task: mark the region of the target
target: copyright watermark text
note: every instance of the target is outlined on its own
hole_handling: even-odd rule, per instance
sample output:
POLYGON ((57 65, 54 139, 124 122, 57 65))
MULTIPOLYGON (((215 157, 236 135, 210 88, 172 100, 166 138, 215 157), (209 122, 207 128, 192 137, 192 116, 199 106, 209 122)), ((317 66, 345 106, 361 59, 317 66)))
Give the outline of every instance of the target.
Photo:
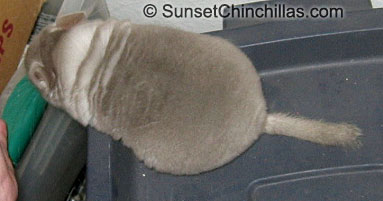
POLYGON ((309 18, 343 18, 345 14, 343 7, 315 7, 308 9, 301 7, 295 7, 284 4, 265 4, 259 7, 247 7, 243 4, 239 6, 226 4, 218 5, 214 5, 211 7, 179 7, 168 4, 164 4, 160 7, 150 4, 146 4, 143 9, 143 14, 149 18, 157 16, 155 15, 160 15, 166 18, 275 18, 286 19, 309 18))

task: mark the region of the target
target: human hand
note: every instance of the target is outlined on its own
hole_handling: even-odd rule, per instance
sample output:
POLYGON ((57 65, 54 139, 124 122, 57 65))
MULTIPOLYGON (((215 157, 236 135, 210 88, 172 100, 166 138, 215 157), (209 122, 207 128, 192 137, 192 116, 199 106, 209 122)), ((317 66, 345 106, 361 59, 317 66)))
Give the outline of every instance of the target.
POLYGON ((17 183, 16 181, 14 169, 10 160, 7 147, 7 130, 6 125, 4 121, 0 119, 0 200, 3 201, 14 201, 17 199, 18 189, 17 183))

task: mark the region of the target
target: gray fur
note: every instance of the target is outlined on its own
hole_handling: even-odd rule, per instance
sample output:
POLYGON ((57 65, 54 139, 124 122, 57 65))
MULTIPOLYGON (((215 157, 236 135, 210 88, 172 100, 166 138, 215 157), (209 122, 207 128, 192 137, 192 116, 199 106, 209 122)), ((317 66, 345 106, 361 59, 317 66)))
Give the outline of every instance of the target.
POLYGON ((152 25, 139 25, 124 21, 111 20, 105 21, 85 21, 83 14, 74 14, 69 17, 60 18, 56 24, 48 26, 33 40, 28 51, 25 62, 30 79, 39 89, 44 98, 53 105, 63 109, 85 126, 90 125, 122 142, 133 150, 137 157, 148 166, 160 171, 175 174, 195 174, 214 169, 228 163, 246 150, 265 131, 271 134, 287 135, 327 145, 351 145, 358 144, 357 137, 361 132, 354 125, 326 123, 278 114, 267 115, 260 79, 254 67, 246 55, 226 40, 211 36, 186 32, 180 30, 152 25))

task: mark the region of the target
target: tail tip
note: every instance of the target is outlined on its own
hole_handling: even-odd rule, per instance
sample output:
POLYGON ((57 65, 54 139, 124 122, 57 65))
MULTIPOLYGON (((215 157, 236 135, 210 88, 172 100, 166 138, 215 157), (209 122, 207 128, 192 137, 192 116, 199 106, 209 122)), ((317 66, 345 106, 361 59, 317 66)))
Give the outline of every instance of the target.
POLYGON ((355 149, 357 149, 361 147, 362 145, 362 141, 361 143, 360 138, 362 135, 361 129, 354 125, 350 124, 341 124, 339 128, 338 137, 339 135, 339 144, 344 147, 355 149))

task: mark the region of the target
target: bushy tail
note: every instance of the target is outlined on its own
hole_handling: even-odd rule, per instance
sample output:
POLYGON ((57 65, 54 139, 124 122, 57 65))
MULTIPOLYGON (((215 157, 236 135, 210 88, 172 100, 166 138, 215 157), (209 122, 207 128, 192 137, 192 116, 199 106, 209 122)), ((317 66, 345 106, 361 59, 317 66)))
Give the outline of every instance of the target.
POLYGON ((358 138, 361 134, 361 130, 357 127, 353 125, 344 123, 332 123, 308 119, 299 117, 295 117, 285 114, 277 113, 272 114, 268 114, 265 127, 265 132, 268 134, 282 135, 294 137, 304 140, 310 141, 316 143, 327 145, 359 147, 361 144, 358 138))

